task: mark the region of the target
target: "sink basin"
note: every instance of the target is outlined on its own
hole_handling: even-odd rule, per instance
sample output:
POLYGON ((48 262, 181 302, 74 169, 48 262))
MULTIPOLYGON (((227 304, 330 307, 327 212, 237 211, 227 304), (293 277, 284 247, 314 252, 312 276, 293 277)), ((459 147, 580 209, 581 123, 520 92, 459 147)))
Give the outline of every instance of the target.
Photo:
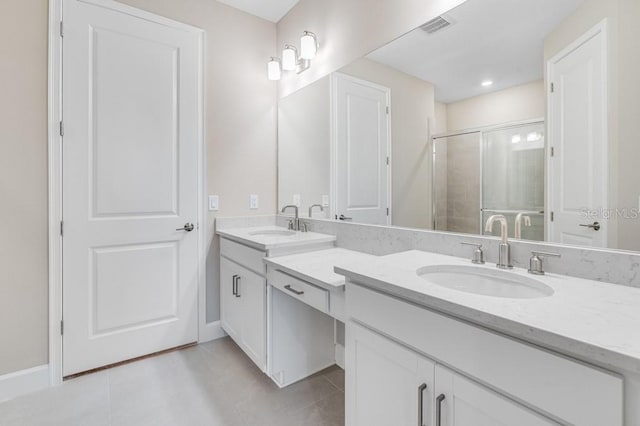
POLYGON ((261 231, 257 231, 249 233, 249 235, 254 236, 290 236, 295 235, 295 231, 287 230, 263 230, 261 231))
POLYGON ((418 276, 433 284, 457 291, 501 298, 509 298, 526 299, 547 297, 553 294, 554 290, 539 280, 496 269, 471 266, 441 265, 423 267, 417 271, 418 276))

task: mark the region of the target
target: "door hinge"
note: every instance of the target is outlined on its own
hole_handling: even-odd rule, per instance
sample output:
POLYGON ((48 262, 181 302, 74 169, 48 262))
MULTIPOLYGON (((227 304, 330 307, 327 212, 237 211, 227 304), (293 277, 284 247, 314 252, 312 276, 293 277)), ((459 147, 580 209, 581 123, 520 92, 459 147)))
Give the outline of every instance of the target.
POLYGON ((64 22, 60 21, 60 37, 63 38, 64 36, 64 30, 63 23, 64 22))
POLYGON ((386 215, 389 216, 389 208, 386 208, 386 215))
POLYGON ((551 83, 550 84, 550 92, 553 93, 555 92, 555 86, 553 82, 551 83))
POLYGON ((554 212, 552 212, 554 211, 550 212, 550 221, 553 222, 554 220, 554 212))
POLYGON ((551 147, 551 149, 550 153, 551 157, 554 157, 555 153, 555 151, 554 147, 551 147))
POLYGON ((63 121, 60 121, 59 126, 59 130, 60 136, 64 136, 64 126, 63 121))
POLYGON ((64 323, 62 319, 60 322, 60 334, 63 335, 64 333, 64 323))
POLYGON ((64 223, 62 220, 60 223, 60 235, 63 236, 64 224, 64 223))
POLYGON ((390 112, 390 107, 388 106, 386 106, 386 114, 389 114, 390 112))
POLYGON ((390 163, 389 157, 387 155, 386 160, 386 165, 389 165, 390 163))

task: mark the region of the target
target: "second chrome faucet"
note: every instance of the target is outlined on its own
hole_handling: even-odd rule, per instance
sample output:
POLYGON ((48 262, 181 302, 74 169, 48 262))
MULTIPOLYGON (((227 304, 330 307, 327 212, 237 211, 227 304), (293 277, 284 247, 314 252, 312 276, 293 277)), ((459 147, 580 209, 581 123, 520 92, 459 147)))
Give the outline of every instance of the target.
POLYGON ((506 217, 503 215, 492 215, 487 220, 485 228, 485 232, 492 232, 494 222, 499 222, 501 226, 500 228, 501 234, 501 241, 499 245, 498 261, 496 266, 501 269, 512 269, 513 267, 511 262, 510 247, 508 241, 508 226, 506 217))

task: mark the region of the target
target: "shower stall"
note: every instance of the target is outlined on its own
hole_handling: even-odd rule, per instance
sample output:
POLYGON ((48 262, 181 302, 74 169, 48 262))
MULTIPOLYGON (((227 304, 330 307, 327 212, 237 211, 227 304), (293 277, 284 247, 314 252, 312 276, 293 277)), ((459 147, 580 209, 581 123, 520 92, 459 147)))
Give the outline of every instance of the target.
POLYGON ((437 135, 432 137, 433 168, 432 173, 433 229, 443 231, 476 234, 484 234, 484 225, 488 217, 495 214, 504 214, 509 224, 509 237, 542 241, 545 234, 544 223, 545 153, 544 120, 536 120, 437 135))

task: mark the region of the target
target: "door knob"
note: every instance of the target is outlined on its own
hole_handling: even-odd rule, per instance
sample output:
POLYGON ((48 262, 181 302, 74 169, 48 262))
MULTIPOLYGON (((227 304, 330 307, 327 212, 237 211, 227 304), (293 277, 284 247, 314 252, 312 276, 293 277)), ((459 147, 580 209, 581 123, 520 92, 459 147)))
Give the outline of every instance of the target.
POLYGON ((592 224, 581 224, 578 226, 591 228, 595 231, 599 231, 601 227, 602 226, 598 223, 600 222, 595 222, 592 224))
POLYGON ((188 223, 188 222, 181 228, 177 228, 176 231, 183 231, 190 232, 194 230, 194 226, 192 223, 188 223))

